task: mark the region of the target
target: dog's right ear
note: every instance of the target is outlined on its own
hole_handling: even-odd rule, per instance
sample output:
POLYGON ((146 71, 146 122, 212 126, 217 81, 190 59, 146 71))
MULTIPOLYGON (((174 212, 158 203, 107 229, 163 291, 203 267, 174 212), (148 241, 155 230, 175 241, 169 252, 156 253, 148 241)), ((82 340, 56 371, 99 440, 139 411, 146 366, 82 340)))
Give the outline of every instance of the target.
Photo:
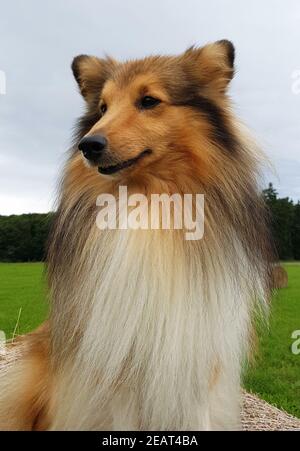
POLYGON ((101 59, 93 56, 85 55, 80 55, 75 57, 72 63, 72 68, 73 74, 78 84, 81 93, 85 100, 89 101, 95 94, 100 93, 106 80, 109 76, 117 62, 110 58, 105 59, 101 59))

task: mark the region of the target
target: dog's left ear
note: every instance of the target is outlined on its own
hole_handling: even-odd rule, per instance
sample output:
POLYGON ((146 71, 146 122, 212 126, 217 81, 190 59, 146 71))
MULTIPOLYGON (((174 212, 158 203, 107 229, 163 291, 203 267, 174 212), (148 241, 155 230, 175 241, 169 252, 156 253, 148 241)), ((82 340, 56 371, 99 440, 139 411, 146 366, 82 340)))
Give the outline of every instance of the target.
POLYGON ((234 66, 235 50, 233 44, 227 40, 222 40, 209 44, 201 48, 197 48, 193 47, 187 50, 183 55, 184 60, 188 66, 188 71, 198 78, 203 87, 212 88, 220 92, 225 92, 234 74, 234 66))
POLYGON ((101 91, 105 82, 116 65, 117 64, 113 59, 109 58, 103 59, 92 56, 86 55, 80 55, 75 57, 72 63, 71 67, 75 78, 78 84, 81 93, 84 98, 88 101, 93 98, 96 93, 100 96, 101 91))

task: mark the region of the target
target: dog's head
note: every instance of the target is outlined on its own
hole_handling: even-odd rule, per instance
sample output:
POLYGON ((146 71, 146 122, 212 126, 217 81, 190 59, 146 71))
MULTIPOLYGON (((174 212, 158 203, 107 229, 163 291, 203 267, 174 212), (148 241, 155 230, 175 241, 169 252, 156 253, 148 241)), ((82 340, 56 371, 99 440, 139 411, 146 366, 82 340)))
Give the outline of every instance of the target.
POLYGON ((115 176, 121 174, 137 173, 147 168, 154 173, 165 171, 170 167, 188 166, 187 162, 199 159, 203 165, 209 164, 210 146, 234 151, 235 141, 227 109, 226 89, 234 73, 234 46, 228 41, 224 40, 198 48, 191 48, 179 56, 160 56, 120 63, 110 58, 104 59, 83 55, 76 57, 72 65, 73 72, 87 105, 87 112, 79 123, 79 128, 75 147, 81 151, 84 159, 94 171, 115 176))
POLYGON ((233 256, 234 271, 239 266, 246 271, 243 258, 246 254, 257 268, 256 275, 262 271, 262 261, 271 255, 269 238, 264 217, 265 213, 257 182, 260 168, 260 152, 256 153, 253 141, 244 136, 230 110, 230 104, 227 94, 228 85, 234 74, 234 49, 231 43, 223 40, 200 48, 191 48, 179 56, 157 56, 121 63, 109 58, 104 59, 83 55, 76 57, 73 62, 72 69, 87 108, 86 113, 79 121, 73 153, 66 166, 62 182, 61 201, 56 228, 56 235, 52 249, 54 274, 57 267, 66 268, 65 258, 74 261, 90 257, 94 241, 98 236, 96 228, 97 201, 99 194, 113 194, 117 199, 120 185, 127 186, 129 194, 205 194, 205 236, 202 242, 208 244, 203 261, 224 253, 218 251, 232 247, 234 257, 241 247, 240 266, 233 256))

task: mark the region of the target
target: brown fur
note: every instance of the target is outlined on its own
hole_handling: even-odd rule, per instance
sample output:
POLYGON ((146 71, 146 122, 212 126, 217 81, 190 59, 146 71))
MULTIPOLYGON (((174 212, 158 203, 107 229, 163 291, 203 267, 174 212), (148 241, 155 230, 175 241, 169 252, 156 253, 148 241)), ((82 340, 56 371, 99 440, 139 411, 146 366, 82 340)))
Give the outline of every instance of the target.
MULTIPOLYGON (((4 429, 48 429, 50 413, 55 411, 52 402, 53 379, 65 364, 75 358, 91 314, 91 305, 74 303, 79 288, 85 285, 88 260, 98 236, 95 221, 97 212, 96 199, 100 193, 117 193, 118 185, 126 185, 131 193, 140 192, 148 196, 152 193, 204 193, 207 199, 205 240, 196 244, 178 242, 188 260, 194 253, 198 254, 204 281, 208 284, 208 276, 205 262, 208 258, 212 266, 219 264, 218 252, 233 255, 225 270, 231 272, 233 280, 243 272, 244 262, 238 260, 233 250, 237 240, 251 263, 252 270, 243 275, 248 290, 256 297, 256 273, 260 274, 263 287, 257 288, 268 292, 270 285, 270 261, 272 257, 265 207, 259 194, 257 156, 249 151, 249 144, 242 135, 231 111, 226 91, 233 74, 234 48, 228 41, 220 41, 199 49, 191 48, 180 56, 152 57, 121 64, 111 59, 101 59, 84 55, 74 59, 72 69, 87 106, 86 114, 79 121, 72 151, 66 167, 61 187, 60 203, 50 241, 48 257, 48 270, 51 301, 49 329, 38 331, 20 340, 21 355, 18 359, 26 377, 21 387, 13 394, 12 413, 0 427, 4 429), (151 149, 151 153, 138 161, 136 165, 109 178, 100 176, 96 166, 86 164, 78 150, 78 142, 84 135, 104 134, 110 144, 104 162, 109 165, 136 157, 144 149, 151 149), (151 111, 141 111, 138 100, 146 95, 160 99, 161 103, 151 111), (105 103, 107 112, 101 117, 100 106, 105 103), (214 252, 214 261, 209 253, 214 252)), ((131 380, 129 376, 134 354, 129 353, 112 383, 118 386, 131 380)), ((213 367, 209 386, 213 388, 218 383, 223 368, 219 363, 213 367)), ((144 418, 141 424, 146 428, 148 424, 144 418)), ((209 292, 209 285, 203 289, 209 292)), ((101 377, 97 373, 95 381, 101 377)))
POLYGON ((288 275, 286 271, 282 266, 278 265, 277 265, 273 267, 272 275, 273 279, 273 288, 276 289, 286 288, 288 285, 288 275))
POLYGON ((4 402, 0 407, 1 418, 0 425, 0 430, 46 430, 49 425, 49 400, 51 396, 51 392, 49 356, 49 332, 47 323, 45 323, 35 331, 25 336, 21 336, 7 345, 7 358, 0 359, 0 373, 6 371, 11 379, 12 386, 16 377, 17 386, 12 394, 9 393, 9 387, 5 388, 8 392, 4 402))

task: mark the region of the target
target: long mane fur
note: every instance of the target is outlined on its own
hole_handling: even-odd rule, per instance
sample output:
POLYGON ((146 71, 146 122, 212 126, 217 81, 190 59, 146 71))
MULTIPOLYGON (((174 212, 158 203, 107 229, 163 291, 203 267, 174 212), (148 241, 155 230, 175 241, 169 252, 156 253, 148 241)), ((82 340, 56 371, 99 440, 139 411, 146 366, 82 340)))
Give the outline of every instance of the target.
MULTIPOLYGON (((61 375, 57 397, 60 408, 53 427, 66 429, 74 427, 81 429, 120 428, 155 430, 203 428, 209 427, 198 405, 206 406, 214 415, 214 427, 237 428, 239 405, 239 397, 236 388, 240 383, 240 368, 251 345, 253 312, 257 309, 266 310, 269 293, 270 262, 272 253, 268 232, 267 216, 257 183, 259 160, 253 149, 253 142, 246 140, 237 130, 238 156, 224 155, 223 170, 212 186, 205 186, 194 178, 198 167, 193 167, 193 177, 170 183, 147 180, 147 186, 141 187, 146 195, 156 192, 170 192, 179 191, 205 194, 205 237, 199 242, 184 241, 182 233, 175 231, 137 231, 123 230, 100 232, 95 225, 96 211, 95 200, 88 183, 76 190, 77 181, 72 178, 72 171, 67 171, 62 187, 61 203, 51 241, 48 265, 52 304, 51 312, 53 355, 58 371, 61 375), (213 396, 208 397, 210 382, 216 370, 221 388, 216 388, 213 396), (230 398, 235 398, 235 412, 225 410, 230 398), (99 406, 103 406, 103 415, 99 414, 99 406), (113 411, 119 412, 118 418, 114 417, 113 411)), ((109 182, 103 182, 103 192, 117 193, 117 186, 109 182)))
POLYGON ((197 49, 190 49, 179 57, 152 57, 122 64, 85 56, 74 58, 73 72, 88 106, 78 125, 73 148, 66 165, 60 188, 58 211, 50 238, 47 263, 51 309, 44 339, 38 332, 27 341, 25 358, 4 360, 4 371, 0 370, 0 414, 9 419, 3 427, 32 428, 27 416, 47 406, 47 430, 219 430, 239 428, 241 369, 251 349, 254 335, 253 320, 256 311, 266 312, 270 294, 270 276, 273 254, 268 225, 268 216, 261 194, 260 173, 263 156, 234 117, 225 91, 233 72, 234 48, 227 40, 197 49), (129 102, 110 124, 118 123, 111 134, 122 143, 124 152, 134 147, 145 148, 146 133, 151 143, 156 138, 158 157, 116 178, 103 178, 95 168, 87 167, 78 149, 78 141, 99 122, 99 97, 107 78, 126 93, 129 85, 139 77, 149 81, 149 74, 167 100, 152 114, 142 114, 129 102), (151 194, 204 194, 205 204, 204 237, 197 241, 185 241, 184 230, 119 230, 100 230, 96 225, 98 194, 107 193, 117 197, 120 185, 126 185, 129 194, 142 193, 150 200, 151 194), (40 381, 46 370, 47 376, 42 391, 34 380, 40 381), (25 372, 27 387, 22 387, 25 372), (18 408, 19 418, 12 414, 18 408))

